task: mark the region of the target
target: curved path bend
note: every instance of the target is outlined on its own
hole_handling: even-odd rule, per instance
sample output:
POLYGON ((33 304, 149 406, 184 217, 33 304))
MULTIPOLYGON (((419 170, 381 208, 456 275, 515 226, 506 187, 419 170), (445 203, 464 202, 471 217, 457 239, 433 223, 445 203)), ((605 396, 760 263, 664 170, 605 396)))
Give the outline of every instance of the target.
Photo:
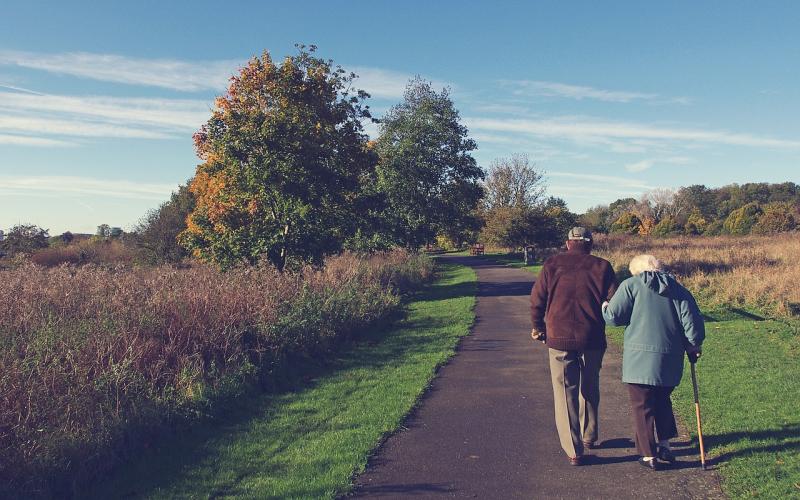
POLYGON ((633 445, 627 392, 621 382, 621 356, 618 348, 609 346, 601 372, 600 449, 586 451, 592 455, 587 466, 570 467, 557 439, 553 413, 553 401, 546 348, 530 339, 529 296, 534 276, 523 270, 506 267, 481 258, 447 257, 475 268, 480 283, 473 332, 462 340, 455 357, 443 368, 401 430, 389 438, 370 461, 366 471, 356 479, 355 497, 369 498, 481 498, 485 499, 600 498, 723 498, 715 471, 701 471, 696 453, 682 428, 675 449, 679 462, 673 469, 655 472, 639 467, 633 445))

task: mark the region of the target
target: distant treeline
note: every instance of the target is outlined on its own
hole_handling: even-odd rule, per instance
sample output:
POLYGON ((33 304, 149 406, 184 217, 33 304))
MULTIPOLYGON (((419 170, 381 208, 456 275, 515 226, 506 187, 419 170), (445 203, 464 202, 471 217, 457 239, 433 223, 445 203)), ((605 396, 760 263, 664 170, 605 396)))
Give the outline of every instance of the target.
POLYGON ((718 188, 709 188, 703 185, 693 185, 676 190, 658 189, 645 194, 639 200, 632 198, 619 199, 609 205, 599 205, 591 208, 579 218, 581 223, 597 232, 662 236, 681 235, 721 235, 771 234, 795 230, 800 216, 800 186, 791 181, 777 184, 761 183, 732 184, 718 188))

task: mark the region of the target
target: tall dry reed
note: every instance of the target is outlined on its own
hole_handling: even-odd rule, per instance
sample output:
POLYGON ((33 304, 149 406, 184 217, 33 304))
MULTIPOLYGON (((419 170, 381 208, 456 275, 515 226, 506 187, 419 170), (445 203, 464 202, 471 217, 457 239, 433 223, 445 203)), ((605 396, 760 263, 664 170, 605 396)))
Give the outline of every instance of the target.
POLYGON ((597 235, 595 242, 595 254, 610 260, 617 270, 626 270, 632 256, 644 253, 655 255, 694 293, 701 297, 706 304, 745 306, 755 307, 769 313, 784 316, 798 315, 800 310, 800 234, 795 232, 768 236, 751 236, 685 237, 662 239, 649 239, 634 237, 597 235))
POLYGON ((308 268, 293 274, 283 274, 268 266, 222 272, 198 264, 188 269, 69 266, 45 268, 29 264, 0 274, 0 497, 16 494, 69 496, 75 488, 126 455, 136 442, 146 441, 152 430, 201 415, 216 400, 260 379, 266 385, 286 362, 324 356, 338 343, 388 315, 399 304, 397 290, 413 288, 431 276, 432 265, 426 258, 398 251, 366 258, 344 255, 329 259, 323 270, 308 268))

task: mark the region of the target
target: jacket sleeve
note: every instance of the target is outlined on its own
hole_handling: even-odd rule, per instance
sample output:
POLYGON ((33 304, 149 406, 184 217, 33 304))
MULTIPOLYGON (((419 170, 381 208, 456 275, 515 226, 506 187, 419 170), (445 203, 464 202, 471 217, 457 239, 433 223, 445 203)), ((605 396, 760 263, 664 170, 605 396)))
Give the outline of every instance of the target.
POLYGON ((686 291, 685 296, 678 305, 679 318, 683 327, 685 337, 689 345, 696 347, 700 347, 704 341, 705 335, 705 330, 703 316, 698 307, 694 298, 690 292, 686 291))
POLYGON ((604 283, 606 288, 606 293, 605 300, 610 301, 614 295, 618 287, 616 275, 613 268, 611 264, 609 263, 605 271, 604 279, 604 283))
POLYGON ((531 292, 531 317, 533 328, 541 332, 546 333, 546 327, 544 319, 546 311, 548 296, 548 289, 547 284, 549 272, 545 265, 536 280, 531 292))
POLYGON ((616 290, 607 307, 603 309, 603 316, 608 326, 625 326, 629 324, 634 303, 634 299, 633 294, 628 282, 623 282, 621 286, 616 290))

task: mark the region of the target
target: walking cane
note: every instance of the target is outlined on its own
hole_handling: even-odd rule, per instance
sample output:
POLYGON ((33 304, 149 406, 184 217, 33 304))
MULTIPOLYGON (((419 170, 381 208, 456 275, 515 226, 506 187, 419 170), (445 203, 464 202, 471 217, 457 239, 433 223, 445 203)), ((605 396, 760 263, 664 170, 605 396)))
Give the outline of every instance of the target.
POLYGON ((694 399, 696 415, 701 462, 701 466, 704 471, 706 469, 705 460, 705 456, 703 439, 701 427, 701 420, 699 400, 698 389, 695 366, 696 362, 696 357, 693 362, 690 357, 691 374, 694 393, 694 399))

